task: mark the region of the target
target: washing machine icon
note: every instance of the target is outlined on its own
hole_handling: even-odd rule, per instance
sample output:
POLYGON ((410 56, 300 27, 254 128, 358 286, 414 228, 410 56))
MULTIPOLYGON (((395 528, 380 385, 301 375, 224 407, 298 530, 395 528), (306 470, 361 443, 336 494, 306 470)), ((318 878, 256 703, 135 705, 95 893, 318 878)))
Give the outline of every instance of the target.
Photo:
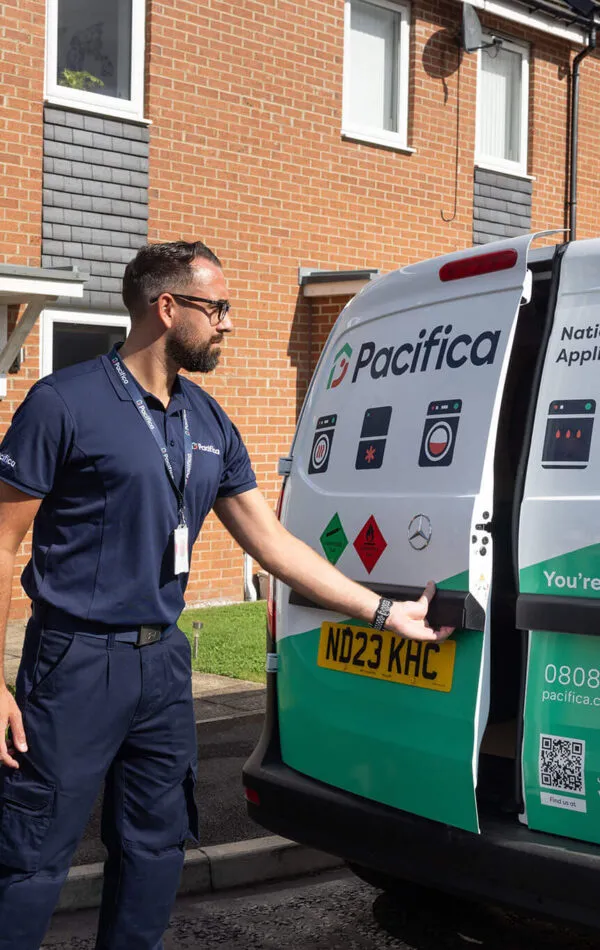
POLYGON ((462 405, 461 399, 435 401, 429 404, 424 426, 418 463, 420 467, 430 467, 434 466, 447 467, 452 463, 462 405))

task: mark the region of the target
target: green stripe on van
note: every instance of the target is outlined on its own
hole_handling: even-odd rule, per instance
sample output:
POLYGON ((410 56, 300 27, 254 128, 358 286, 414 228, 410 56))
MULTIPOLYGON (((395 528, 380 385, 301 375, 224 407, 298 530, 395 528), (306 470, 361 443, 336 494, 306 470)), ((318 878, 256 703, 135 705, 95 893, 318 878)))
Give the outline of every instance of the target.
POLYGON ((541 593, 558 596, 600 598, 600 544, 596 543, 539 562, 520 571, 520 589, 522 593, 541 593))

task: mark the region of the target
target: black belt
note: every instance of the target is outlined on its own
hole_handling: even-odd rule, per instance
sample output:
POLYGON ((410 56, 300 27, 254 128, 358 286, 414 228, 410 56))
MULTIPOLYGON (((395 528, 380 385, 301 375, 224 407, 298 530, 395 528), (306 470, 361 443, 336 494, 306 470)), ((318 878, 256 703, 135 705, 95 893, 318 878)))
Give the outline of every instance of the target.
POLYGON ((51 605, 44 602, 33 602, 32 607, 32 615, 36 621, 50 629, 55 629, 68 633, 80 634, 102 638, 113 637, 115 641, 131 643, 139 647, 145 646, 159 641, 163 633, 170 625, 157 625, 145 624, 137 626, 127 625, 115 625, 79 618, 51 605))

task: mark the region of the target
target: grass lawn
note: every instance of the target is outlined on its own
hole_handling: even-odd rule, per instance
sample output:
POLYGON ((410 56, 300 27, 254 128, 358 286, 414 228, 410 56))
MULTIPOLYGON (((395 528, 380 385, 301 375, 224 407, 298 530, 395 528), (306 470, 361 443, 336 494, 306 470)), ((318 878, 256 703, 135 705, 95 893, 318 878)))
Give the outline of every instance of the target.
POLYGON ((188 637, 193 648, 192 621, 201 621, 204 626, 199 632, 197 658, 191 662, 194 670, 262 683, 266 681, 265 667, 266 655, 266 600, 231 605, 185 610, 179 618, 178 624, 188 637))

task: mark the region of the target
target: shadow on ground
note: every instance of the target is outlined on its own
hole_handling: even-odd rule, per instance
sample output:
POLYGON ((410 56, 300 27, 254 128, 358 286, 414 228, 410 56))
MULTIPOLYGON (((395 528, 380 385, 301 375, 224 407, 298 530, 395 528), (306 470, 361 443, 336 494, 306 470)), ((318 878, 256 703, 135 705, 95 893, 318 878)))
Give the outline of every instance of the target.
POLYGON ((530 917, 492 905, 478 903, 407 884, 403 894, 401 888, 397 894, 382 893, 373 902, 373 914, 377 923, 387 935, 401 941, 409 950, 535 950, 597 950, 600 946, 600 933, 564 925, 554 920, 530 917))

